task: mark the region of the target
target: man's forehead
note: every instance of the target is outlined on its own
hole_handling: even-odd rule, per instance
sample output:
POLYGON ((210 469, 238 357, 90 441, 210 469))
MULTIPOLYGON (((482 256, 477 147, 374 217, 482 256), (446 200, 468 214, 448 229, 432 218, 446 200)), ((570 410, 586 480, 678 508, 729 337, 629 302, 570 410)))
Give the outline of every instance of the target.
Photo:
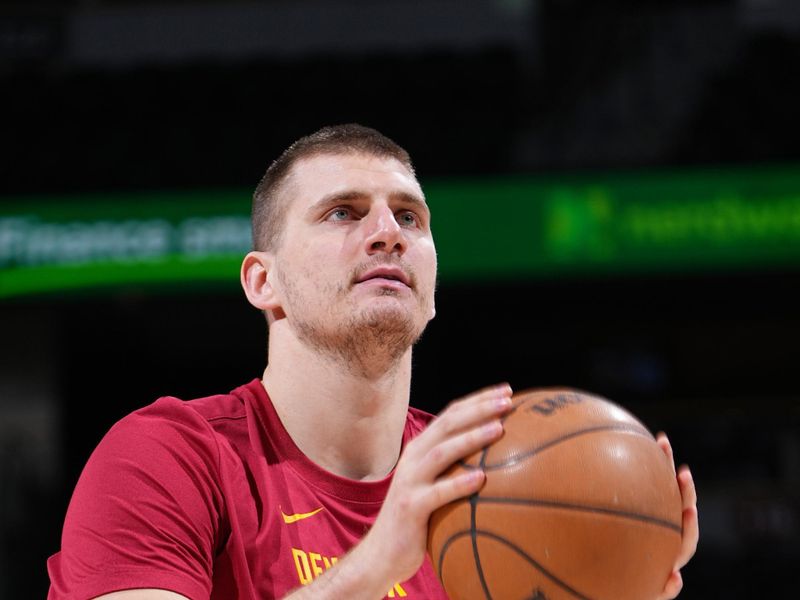
POLYGON ((404 163, 391 156, 384 157, 355 152, 350 153, 322 153, 303 158, 297 161, 287 175, 284 187, 291 197, 311 195, 307 200, 313 200, 322 194, 327 194, 339 190, 343 192, 351 188, 360 192, 369 192, 370 186, 375 186, 383 190, 385 186, 417 196, 424 202, 424 195, 414 174, 404 163))
POLYGON ((353 151, 340 153, 324 153, 314 154, 300 159, 296 162, 291 171, 295 174, 305 174, 317 171, 324 171, 332 174, 336 172, 359 171, 379 173, 396 173, 404 177, 416 180, 415 176, 405 164, 393 156, 381 156, 353 151))

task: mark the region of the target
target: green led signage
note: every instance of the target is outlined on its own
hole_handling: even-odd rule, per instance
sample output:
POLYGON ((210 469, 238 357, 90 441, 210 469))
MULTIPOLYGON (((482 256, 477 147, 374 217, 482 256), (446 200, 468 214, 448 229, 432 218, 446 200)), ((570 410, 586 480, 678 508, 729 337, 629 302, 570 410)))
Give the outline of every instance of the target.
POLYGON ((219 192, 221 193, 118 195, 88 198, 33 199, 1 204, 3 211, 0 215, 0 297, 51 291, 114 286, 133 286, 145 284, 178 285, 187 283, 237 285, 240 259, 250 248, 249 198, 246 192, 219 192))
POLYGON ((515 179, 430 184, 425 187, 434 210, 434 226, 444 278, 479 278, 557 276, 561 274, 622 273, 800 266, 800 167, 754 169, 589 175, 559 178, 515 179))
MULTIPOLYGON (((442 281, 485 281, 594 273, 625 273, 800 266, 800 167, 761 168, 509 178, 425 182, 424 188, 432 210, 442 281)), ((0 203, 0 298, 77 289, 103 289, 156 284, 162 286, 219 285, 237 288, 240 257, 250 249, 249 190, 215 192, 134 194, 85 197, 3 199, 0 203)))

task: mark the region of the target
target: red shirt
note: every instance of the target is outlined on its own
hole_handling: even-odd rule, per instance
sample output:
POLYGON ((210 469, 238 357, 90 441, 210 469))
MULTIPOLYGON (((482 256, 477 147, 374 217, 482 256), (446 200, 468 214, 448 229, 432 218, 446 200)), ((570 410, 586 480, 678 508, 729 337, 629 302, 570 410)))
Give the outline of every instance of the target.
MULTIPOLYGON (((363 482, 342 478, 323 469, 304 456, 284 429, 259 379, 226 394, 186 402, 165 397, 119 421, 106 435, 88 461, 76 487, 65 520, 61 550, 47 561, 51 582, 49 599, 85 599, 123 589, 158 588, 175 591, 193 600, 210 598, 223 600, 279 598, 321 574, 362 537, 374 521, 390 484, 391 476, 379 481, 363 482)), ((386 591, 389 598, 447 599, 428 560, 413 578, 386 591)), ((402 444, 422 431, 432 416, 412 408, 408 412, 402 444)))

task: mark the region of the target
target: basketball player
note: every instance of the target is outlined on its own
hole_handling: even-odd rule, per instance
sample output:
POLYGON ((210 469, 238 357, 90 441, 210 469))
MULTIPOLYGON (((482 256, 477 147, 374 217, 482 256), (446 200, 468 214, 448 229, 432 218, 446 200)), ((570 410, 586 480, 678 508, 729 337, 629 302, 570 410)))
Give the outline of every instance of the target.
MULTIPOLYGON (((255 249, 244 258, 240 278, 249 302, 265 313, 269 331, 268 362, 263 376, 227 394, 186 402, 166 397, 122 420, 110 430, 93 454, 79 480, 66 517, 61 551, 49 559, 50 599, 99 597, 119 600, 312 598, 317 599, 446 598, 425 555, 427 520, 436 507, 479 490, 485 477, 479 470, 450 479, 438 479, 447 466, 497 439, 502 433, 500 418, 510 409, 511 388, 504 384, 487 388, 451 404, 437 419, 409 407, 412 347, 433 315, 436 260, 428 207, 406 151, 374 130, 351 125, 327 128, 295 143, 272 165, 255 192, 253 211, 255 249)), ((677 473, 684 507, 683 549, 661 598, 674 598, 682 587, 679 570, 694 553, 698 537, 695 491, 688 468, 677 473)), ((671 457, 670 445, 662 435, 659 443, 671 457)))

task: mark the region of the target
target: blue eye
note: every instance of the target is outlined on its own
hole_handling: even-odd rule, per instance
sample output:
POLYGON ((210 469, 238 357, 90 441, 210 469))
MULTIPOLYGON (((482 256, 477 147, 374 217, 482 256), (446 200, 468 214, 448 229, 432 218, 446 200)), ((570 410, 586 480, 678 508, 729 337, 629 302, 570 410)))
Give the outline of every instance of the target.
POLYGON ((398 217, 398 221, 401 225, 406 226, 412 227, 417 225, 417 218, 415 214, 409 211, 401 213, 398 217))
POLYGON ((346 208, 337 208, 329 213, 328 220, 337 221, 341 221, 348 220, 351 216, 351 211, 346 208))

